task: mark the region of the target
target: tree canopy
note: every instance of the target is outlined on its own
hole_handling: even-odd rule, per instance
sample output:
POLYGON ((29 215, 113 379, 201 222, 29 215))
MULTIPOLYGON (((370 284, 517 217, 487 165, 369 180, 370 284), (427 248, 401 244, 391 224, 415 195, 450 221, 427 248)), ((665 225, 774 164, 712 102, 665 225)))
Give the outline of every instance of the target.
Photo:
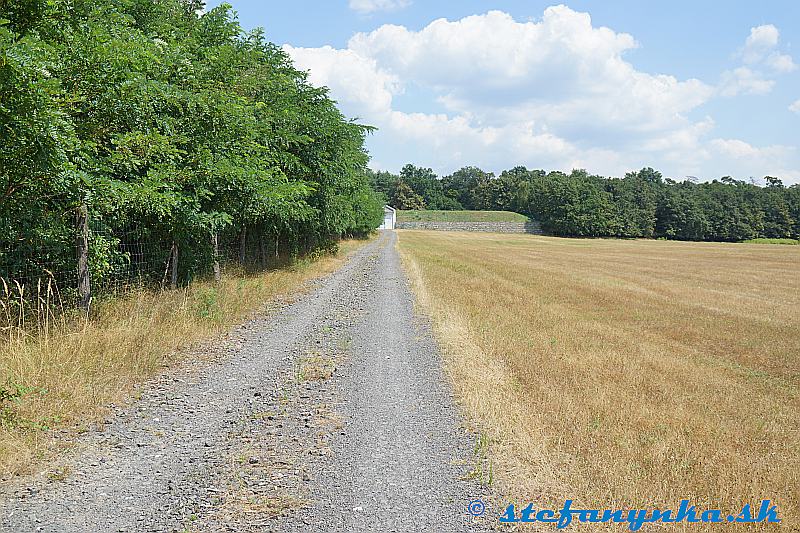
POLYGON ((24 267, 25 249, 40 247, 55 251, 52 260, 70 263, 74 230, 70 214, 77 205, 87 204, 92 222, 113 232, 131 224, 146 229, 151 238, 179 242, 195 261, 182 264, 187 274, 207 264, 209 234, 218 232, 278 235, 290 242, 322 242, 336 236, 371 231, 382 217, 380 197, 371 188, 365 173, 368 157, 363 143, 370 128, 346 120, 324 88, 313 87, 280 48, 268 41, 261 30, 244 32, 227 3, 204 13, 202 1, 189 0, 0 0, 0 220, 4 243, 0 264, 10 271, 24 267))
POLYGON ((779 178, 765 176, 763 186, 726 177, 704 183, 664 179, 658 171, 648 168, 626 174, 623 178, 609 178, 590 174, 583 170, 575 170, 568 174, 556 171, 549 172, 518 167, 503 172, 498 176, 475 167, 465 167, 441 179, 430 170, 406 165, 398 176, 387 172, 369 173, 373 186, 386 195, 390 205, 402 209, 453 209, 514 211, 538 219, 546 231, 561 236, 662 238, 686 240, 738 241, 756 238, 800 238, 800 185, 784 186, 779 178))

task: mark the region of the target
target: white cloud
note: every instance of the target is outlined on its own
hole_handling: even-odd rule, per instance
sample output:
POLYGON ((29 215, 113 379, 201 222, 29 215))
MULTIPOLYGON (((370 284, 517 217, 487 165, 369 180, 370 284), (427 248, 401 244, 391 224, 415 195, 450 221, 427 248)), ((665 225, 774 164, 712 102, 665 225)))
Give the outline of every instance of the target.
POLYGON ((741 94, 766 94, 770 92, 775 84, 775 80, 768 79, 763 71, 768 71, 773 74, 784 74, 794 71, 797 67, 790 55, 782 53, 776 49, 779 43, 780 31, 773 25, 769 24, 751 28, 750 34, 745 41, 744 45, 739 51, 738 55, 744 65, 737 68, 723 73, 720 85, 720 93, 724 96, 735 96, 741 94))
POLYGON ((711 141, 710 146, 718 152, 727 156, 739 159, 758 158, 774 158, 783 156, 794 149, 781 145, 775 145, 759 148, 737 139, 724 139, 718 138, 711 141))
POLYGON ((768 80, 763 78, 761 74, 747 67, 740 67, 730 71, 723 72, 720 93, 724 96, 735 96, 741 94, 752 94, 761 95, 769 93, 775 84, 775 80, 768 80))
POLYGON ((506 13, 495 11, 454 21, 439 19, 417 32, 401 26, 385 25, 368 34, 357 34, 349 42, 348 49, 362 56, 371 58, 391 72, 437 93, 439 103, 450 113, 471 118, 476 124, 497 126, 532 116, 536 127, 546 126, 550 135, 582 135, 597 141, 608 140, 607 132, 598 132, 598 126, 635 133, 657 133, 665 128, 689 126, 684 114, 709 99, 713 89, 697 80, 679 81, 671 76, 646 74, 637 70, 622 57, 625 52, 638 46, 631 35, 593 26, 588 14, 575 12, 564 6, 547 8, 540 22, 518 22, 506 13))
POLYGON ((390 11, 404 8, 411 4, 410 0, 349 0, 349 7, 353 10, 363 14, 367 14, 379 11, 390 11))
POLYGON ((789 110, 796 113, 800 114, 800 99, 798 99, 789 106, 789 110))
POLYGON ((351 117, 359 117, 370 118, 385 112, 391 108, 393 95, 402 92, 398 77, 379 68, 375 60, 357 54, 350 50, 340 50, 327 46, 319 48, 295 48, 289 45, 284 45, 284 49, 298 66, 309 70, 309 81, 316 86, 328 86, 336 99, 340 102, 351 117))
POLYGON ((776 52, 776 53, 771 54, 765 59, 765 63, 769 68, 777 73, 786 73, 791 72, 797 69, 797 65, 793 61, 792 57, 787 54, 781 54, 776 52))
POLYGON ((768 175, 782 177, 787 183, 800 182, 800 168, 791 169, 785 163, 795 156, 797 151, 796 147, 781 145, 772 145, 761 147, 757 147, 738 139, 723 139, 719 138, 711 140, 709 145, 713 154, 722 157, 716 163, 720 169, 736 170, 729 172, 719 172, 723 174, 738 175, 739 177, 752 176, 759 178, 768 175))
MULTIPOLYGON (((589 15, 561 6, 548 8, 539 21, 518 22, 506 13, 494 11, 457 20, 438 19, 416 32, 399 25, 384 25, 371 32, 353 35, 345 49, 284 47, 300 68, 309 69, 312 83, 329 86, 344 112, 380 129, 369 142, 382 167, 397 170, 403 162, 413 161, 447 173, 470 163, 495 171, 521 164, 536 168, 570 169, 574 167, 614 175, 647 165, 660 166, 671 176, 736 174, 736 167, 716 169, 716 163, 732 161, 735 146, 706 140, 715 123, 710 117, 692 118, 698 108, 717 94, 768 93, 774 81, 763 78, 757 69, 744 66, 727 73, 724 87, 713 87, 697 79, 680 80, 668 74, 652 74, 638 70, 623 56, 639 45, 631 35, 592 25, 589 15)), ((772 43, 772 30, 752 31, 748 44, 752 51, 772 43)), ((738 165, 767 156, 755 153, 736 159, 738 165)), ((787 158, 791 152, 775 152, 773 156, 787 158)))
POLYGON ((769 24, 751 28, 750 33, 746 40, 741 54, 744 62, 750 64, 760 62, 766 54, 778 45, 779 37, 779 30, 773 25, 769 24))

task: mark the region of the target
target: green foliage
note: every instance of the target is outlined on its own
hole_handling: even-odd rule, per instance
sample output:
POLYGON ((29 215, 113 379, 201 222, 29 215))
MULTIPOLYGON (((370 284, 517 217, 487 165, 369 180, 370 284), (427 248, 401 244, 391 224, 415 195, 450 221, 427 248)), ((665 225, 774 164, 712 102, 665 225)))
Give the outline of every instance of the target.
POLYGON ((415 210, 411 211, 397 211, 397 222, 520 222, 524 223, 529 221, 529 217, 516 213, 508 211, 444 210, 415 210))
MULTIPOLYGON (((430 168, 423 168, 408 164, 404 166, 400 173, 400 179, 401 183, 407 184, 413 192, 412 195, 418 195, 422 200, 423 208, 435 210, 442 210, 461 209, 460 203, 445 195, 441 182, 430 168)), ((411 210, 415 207, 409 207, 411 210)))
POLYGON ((25 386, 18 383, 9 378, 4 384, 0 384, 0 426, 11 427, 17 427, 33 429, 47 429, 45 422, 30 420, 18 415, 16 408, 22 401, 26 397, 32 395, 42 395, 47 394, 47 390, 36 387, 25 386))
POLYGON ((404 210, 418 210, 425 209, 426 205, 422 195, 416 193, 405 181, 400 181, 396 186, 394 198, 392 203, 397 209, 404 210))
POLYGON ((800 245, 800 240, 796 239, 780 238, 759 238, 755 239, 750 239, 742 242, 753 244, 769 244, 792 245, 800 245))
POLYGON ((279 237, 292 248, 371 231, 382 220, 381 197, 372 191, 366 171, 365 135, 372 129, 346 120, 323 88, 312 87, 280 48, 266 40, 260 30, 244 33, 227 3, 201 14, 201 2, 185 0, 46 0, 0 0, 0 171, 0 229, 4 234, 0 261, 11 273, 35 270, 30 251, 44 248, 56 250, 57 270, 74 271, 74 207, 86 202, 95 227, 100 226, 112 237, 93 236, 95 247, 91 261, 96 277, 101 278, 121 261, 114 236, 133 225, 167 248, 174 240, 181 250, 181 274, 185 280, 209 268, 210 234, 222 231, 279 237))
POLYGON ((399 176, 385 172, 369 173, 373 188, 386 196, 389 205, 401 209, 434 209, 432 205, 441 205, 446 197, 443 210, 460 209, 487 211, 511 211, 537 219, 545 230, 555 235, 590 237, 653 238, 739 242, 756 238, 779 239, 795 239, 800 237, 800 186, 785 187, 779 179, 765 176, 766 188, 726 177, 706 183, 678 182, 663 179, 660 173, 651 168, 629 173, 622 179, 591 175, 583 170, 574 170, 569 174, 517 167, 503 172, 497 177, 476 167, 466 167, 440 179, 429 169, 406 165, 399 176))
POLYGON ((533 189, 535 193, 531 196, 529 208, 532 213, 536 213, 545 230, 559 235, 574 236, 611 236, 619 233, 619 221, 610 195, 603 190, 602 183, 593 176, 589 176, 585 171, 573 171, 571 175, 555 172, 543 177, 539 176, 533 181, 533 189))
POLYGON ((216 321, 221 321, 222 317, 217 291, 213 287, 209 287, 198 292, 196 296, 195 309, 196 315, 200 318, 216 321))

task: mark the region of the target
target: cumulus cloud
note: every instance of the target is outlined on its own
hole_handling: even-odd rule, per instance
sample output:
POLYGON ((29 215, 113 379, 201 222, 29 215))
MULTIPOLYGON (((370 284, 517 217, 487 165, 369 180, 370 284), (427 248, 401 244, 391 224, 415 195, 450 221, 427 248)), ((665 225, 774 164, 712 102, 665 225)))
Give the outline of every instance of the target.
POLYGON ((798 99, 789 106, 789 110, 796 113, 800 114, 800 99, 798 99))
POLYGON ((360 117, 369 118, 387 112, 391 107, 393 95, 403 92, 398 77, 380 68, 375 60, 358 54, 351 50, 341 50, 326 46, 319 48, 296 48, 285 44, 283 48, 296 64, 309 71, 309 81, 316 86, 328 86, 336 99, 340 101, 350 117, 360 117))
POLYGON ((762 64, 775 71, 781 73, 791 72, 797 68, 791 56, 787 54, 783 54, 776 50, 779 44, 780 32, 774 25, 769 24, 752 28, 750 33, 741 52, 742 59, 746 64, 757 65, 762 64))
POLYGON ((723 139, 719 138, 711 140, 710 146, 722 154, 739 159, 746 159, 756 157, 766 159, 780 157, 794 150, 792 148, 781 145, 775 145, 759 148, 737 139, 723 139))
POLYGON ((776 82, 773 80, 764 79, 761 74, 747 67, 740 67, 730 71, 723 72, 720 92, 724 96, 735 96, 741 94, 766 94, 771 91, 776 82))
POLYGON ((794 71, 797 67, 792 57, 777 50, 779 44, 780 32, 774 25, 769 24, 751 28, 750 35, 746 38, 744 46, 739 50, 738 57, 742 60, 743 66, 724 72, 720 85, 720 93, 724 96, 735 96, 741 94, 765 94, 770 92, 775 84, 775 80, 767 78, 767 73, 774 75, 779 74, 784 74, 794 71))
POLYGON ((605 28, 593 28, 589 14, 576 12, 564 6, 547 8, 540 22, 518 22, 506 13, 495 11, 454 21, 438 20, 417 32, 398 26, 386 25, 368 34, 358 34, 350 40, 349 48, 366 57, 371 57, 402 77, 436 90, 440 94, 439 101, 450 112, 475 115, 483 123, 504 124, 522 111, 527 115, 545 119, 551 128, 569 127, 578 115, 638 131, 654 130, 681 120, 681 115, 707 100, 713 90, 698 80, 679 81, 672 76, 656 76, 640 72, 622 58, 625 52, 638 46, 632 36, 605 28))
POLYGON ((791 56, 787 54, 773 53, 766 58, 764 62, 767 67, 777 73, 788 73, 797 69, 797 66, 794 62, 791 56))
MULTIPOLYGON (((369 142, 385 169, 409 159, 447 173, 465 164, 476 164, 492 171, 520 164, 538 168, 583 168, 614 175, 646 165, 659 165, 674 176, 699 175, 715 157, 723 156, 723 145, 705 140, 715 123, 709 117, 693 118, 698 108, 721 91, 697 79, 680 79, 668 74, 653 74, 636 69, 624 56, 639 45, 632 35, 593 25, 590 16, 563 6, 546 8, 540 21, 519 21, 499 10, 455 20, 438 19, 417 31, 398 25, 384 25, 371 32, 355 34, 343 50, 327 47, 312 49, 284 47, 297 64, 310 72, 312 82, 329 87, 345 112, 381 129, 369 142), (425 107, 424 114, 413 107, 425 107)), ((730 94, 768 92, 773 84, 753 68, 744 66, 731 72, 725 86, 730 94)), ((771 30, 757 30, 748 39, 750 54, 774 45, 771 30)))
POLYGON ((800 168, 789 168, 785 163, 795 156, 797 151, 796 147, 781 145, 772 145, 761 147, 757 147, 738 139, 725 139, 719 138, 711 140, 709 144, 712 154, 720 156, 721 161, 730 161, 726 163, 717 163, 723 168, 735 168, 736 172, 727 172, 732 175, 761 177, 765 175, 780 176, 790 183, 800 181, 800 168))
POLYGON ((410 0, 349 0, 349 7, 353 10, 363 14, 367 14, 379 11, 391 11, 404 8, 411 4, 410 0))
POLYGON ((751 28, 750 34, 746 40, 741 55, 746 63, 756 63, 762 60, 766 54, 778 45, 779 37, 779 30, 773 25, 769 24, 751 28))

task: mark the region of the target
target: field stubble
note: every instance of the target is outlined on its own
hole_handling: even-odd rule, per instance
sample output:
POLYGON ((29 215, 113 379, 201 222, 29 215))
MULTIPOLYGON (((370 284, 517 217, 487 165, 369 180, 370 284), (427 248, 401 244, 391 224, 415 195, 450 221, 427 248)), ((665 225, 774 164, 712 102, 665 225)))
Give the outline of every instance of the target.
POLYGON ((788 529, 799 526, 800 444, 800 252, 793 247, 737 244, 565 239, 481 234, 406 231, 400 234, 400 249, 421 306, 432 315, 457 397, 477 430, 488 436, 495 476, 505 496, 559 508, 566 497, 590 508, 675 508, 685 497, 701 508, 738 509, 746 502, 774 499, 788 529))

